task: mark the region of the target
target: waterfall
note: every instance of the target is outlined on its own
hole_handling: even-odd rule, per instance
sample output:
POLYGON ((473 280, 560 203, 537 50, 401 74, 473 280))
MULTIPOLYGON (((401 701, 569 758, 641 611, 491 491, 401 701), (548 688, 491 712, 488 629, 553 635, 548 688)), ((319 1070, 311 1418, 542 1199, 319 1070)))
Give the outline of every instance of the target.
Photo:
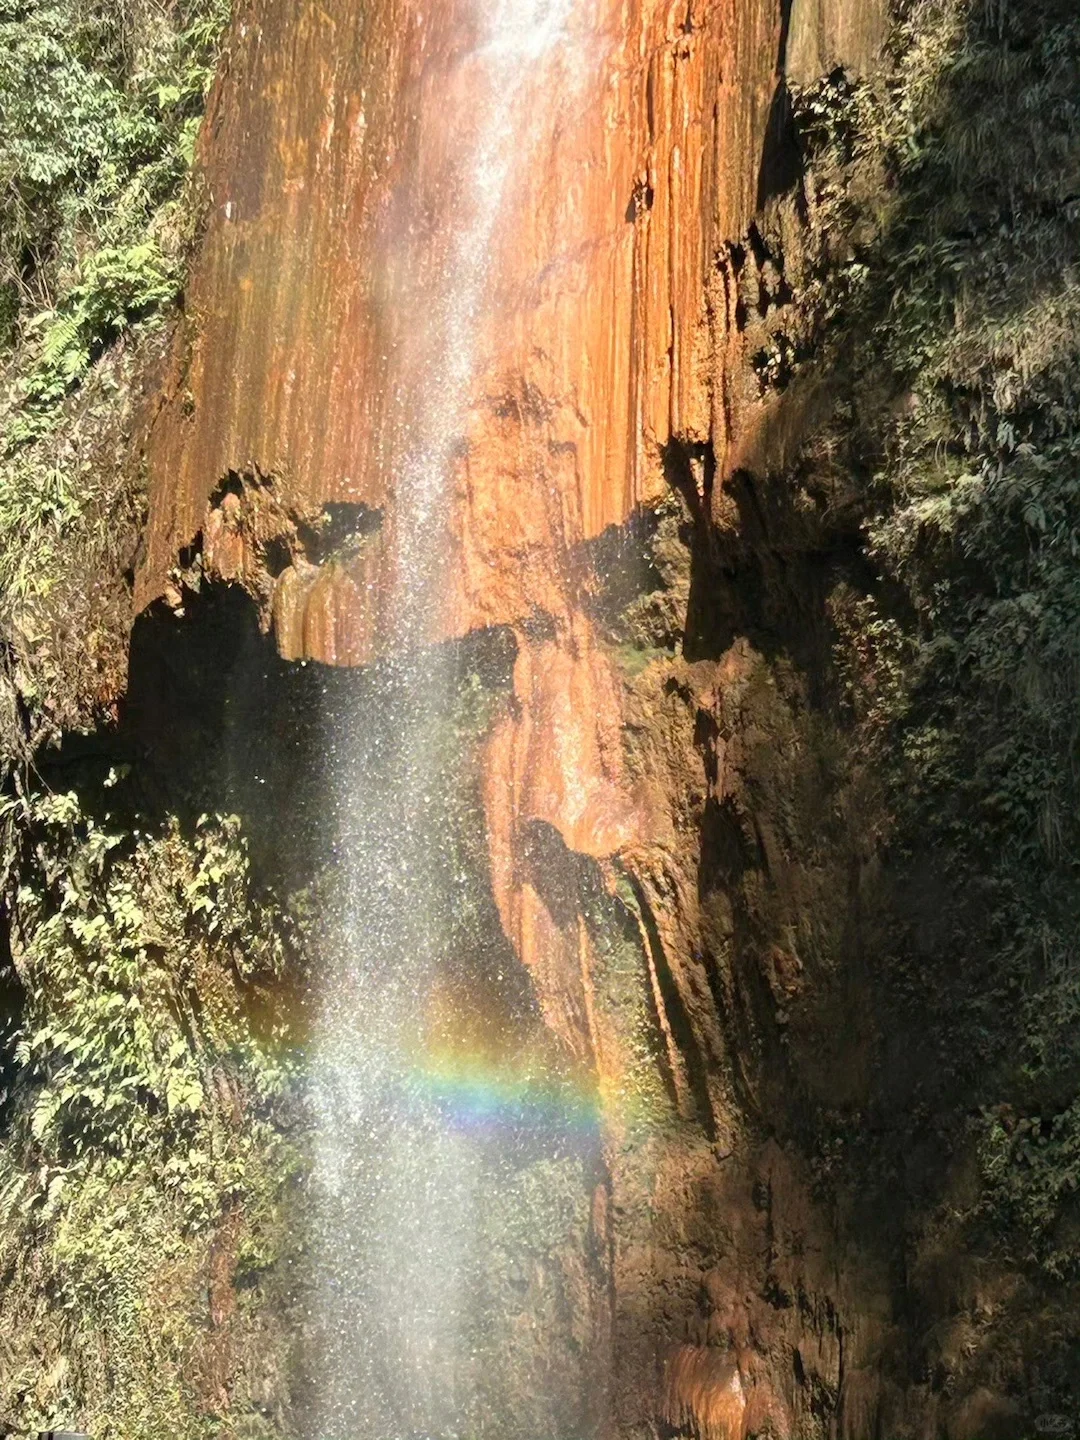
MULTIPOLYGON (((396 627, 391 643, 397 653, 417 647, 430 631, 431 612, 438 608, 443 554, 437 540, 446 514, 446 490, 455 448, 463 436, 464 410, 474 369, 476 333, 484 305, 494 232, 513 163, 523 157, 515 150, 524 119, 517 110, 532 69, 564 41, 571 0, 488 0, 483 41, 464 62, 474 74, 470 91, 472 134, 467 133, 457 179, 460 189, 436 247, 435 276, 425 278, 425 313, 415 316, 424 357, 424 386, 419 395, 409 395, 410 412, 399 417, 399 427, 406 436, 405 463, 394 479, 394 591, 396 627)), ((447 125, 460 124, 465 117, 447 116, 447 125)), ((398 297, 407 307, 412 297, 407 293, 398 297)))
POLYGON ((392 478, 393 625, 384 660, 371 667, 350 710, 334 717, 327 760, 339 819, 338 871, 342 895, 316 986, 311 1086, 316 1132, 311 1218, 315 1278, 310 1322, 312 1431, 321 1440, 374 1440, 479 1433, 485 1327, 498 1322, 485 1312, 476 1277, 486 1243, 481 1212, 511 1205, 531 1105, 548 1131, 572 1131, 578 1120, 573 1104, 538 1102, 529 1080, 496 1073, 473 1032, 493 992, 509 980, 489 955, 487 980, 466 972, 477 963, 448 953, 449 938, 468 928, 462 861, 452 842, 451 797, 464 680, 457 650, 431 644, 445 587, 448 493, 455 453, 463 442, 479 325, 486 307, 492 242, 516 152, 523 88, 537 64, 563 42, 569 0, 492 0, 479 20, 477 45, 460 63, 469 68, 469 115, 445 117, 464 132, 453 181, 455 204, 440 220, 435 260, 428 245, 421 264, 408 250, 397 296, 418 339, 425 384, 407 394, 398 420, 406 461, 392 478), (471 987, 476 1016, 459 999, 471 987))

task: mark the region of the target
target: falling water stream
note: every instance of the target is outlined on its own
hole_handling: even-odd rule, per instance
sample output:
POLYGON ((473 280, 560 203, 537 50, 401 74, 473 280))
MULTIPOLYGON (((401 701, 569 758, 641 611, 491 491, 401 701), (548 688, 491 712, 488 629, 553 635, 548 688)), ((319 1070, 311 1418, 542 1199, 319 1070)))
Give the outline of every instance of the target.
POLYGON ((488 303, 489 253, 518 148, 521 100, 533 69, 563 43, 570 0, 479 0, 478 46, 460 62, 469 68, 469 114, 445 119, 465 136, 455 178, 456 200, 436 258, 417 281, 425 312, 414 317, 423 348, 424 386, 399 419, 406 462, 392 478, 393 623, 385 660, 371 668, 369 700, 335 723, 330 764, 339 820, 339 870, 342 898, 317 993, 311 1091, 317 1126, 311 1221, 316 1267, 311 1327, 312 1433, 322 1440, 385 1440, 473 1435, 485 1429, 479 1394, 492 1391, 484 1339, 499 1318, 486 1312, 479 1276, 486 1256, 485 1214, 512 1202, 529 1104, 527 1087, 506 1095, 469 1053, 460 1006, 443 1003, 448 977, 465 962, 447 954, 448 936, 461 930, 462 876, 448 833, 446 775, 459 725, 461 668, 454 646, 431 646, 445 584, 448 495, 454 456, 463 439, 479 326, 488 303))

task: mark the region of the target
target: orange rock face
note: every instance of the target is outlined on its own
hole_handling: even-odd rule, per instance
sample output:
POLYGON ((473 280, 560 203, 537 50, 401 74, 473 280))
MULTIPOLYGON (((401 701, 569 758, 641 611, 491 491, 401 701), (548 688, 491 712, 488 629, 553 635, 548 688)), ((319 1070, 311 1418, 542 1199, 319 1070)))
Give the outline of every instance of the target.
MULTIPOLYGON (((496 216, 474 329, 471 373, 444 496, 448 596, 432 620, 432 636, 509 623, 519 636, 515 716, 499 723, 490 744, 487 788, 496 892, 507 929, 525 960, 543 969, 528 887, 515 878, 514 845, 529 824, 550 824, 570 849, 598 858, 615 854, 643 827, 643 807, 623 783, 618 688, 581 607, 591 579, 582 544, 665 492, 665 450, 675 440, 727 453, 729 416, 714 376, 725 355, 727 312, 715 309, 715 254, 750 221, 782 40, 781 7, 771 0, 593 0, 572 6, 568 42, 532 68, 512 113, 514 154, 496 216), (548 616, 547 638, 530 639, 529 618, 548 616)), ((211 206, 164 395, 150 430, 151 516, 137 599, 143 607, 165 591, 179 554, 200 544, 205 569, 256 593, 286 658, 361 664, 393 641, 396 478, 408 461, 411 415, 423 412, 439 348, 466 338, 446 334, 446 262, 463 221, 455 203, 477 144, 475 24, 463 0, 388 0, 362 8, 349 1, 254 0, 240 12, 204 133, 202 160, 211 206), (374 522, 346 555, 319 556, 309 537, 334 505, 374 522)))
MULTIPOLYGON (((642 808, 622 784, 617 687, 581 606, 591 578, 581 545, 666 492, 665 451, 673 439, 727 453, 729 419, 715 371, 724 364, 727 312, 715 309, 715 255, 751 218, 781 43, 781 7, 772 0, 594 0, 571 7, 569 42, 533 68, 513 108, 514 156, 498 209, 475 327, 473 363, 445 494, 448 596, 431 624, 436 635, 507 623, 519 633, 516 718, 502 721, 490 743, 488 787, 496 891, 508 930, 527 962, 534 950, 527 892, 510 879, 515 834, 537 820, 554 827, 573 851, 612 856, 642 827, 642 808), (548 639, 530 640, 527 620, 549 616, 548 639)), ((361 664, 393 641, 395 478, 408 462, 409 415, 422 412, 446 321, 445 267, 462 220, 455 205, 475 144, 476 33, 469 4, 394 0, 362 8, 349 1, 253 0, 236 19, 228 66, 214 94, 202 149, 211 209, 163 399, 150 430, 151 516, 137 599, 143 607, 164 592, 179 554, 201 543, 204 568, 258 594, 285 657, 361 664), (369 534, 346 555, 319 558, 304 536, 333 505, 374 518, 369 534)))
MULTIPOLYGON (((447 547, 446 584, 423 637, 432 640, 503 624, 518 638, 512 697, 487 736, 483 784, 493 888, 504 930, 531 974, 545 1021, 600 1077, 601 1093, 622 1097, 632 1065, 629 1040, 597 1004, 591 942, 582 909, 558 904, 559 868, 588 873, 609 897, 625 880, 641 901, 640 943, 678 1115, 709 1131, 694 1154, 650 1154, 671 1223, 663 1259, 644 1242, 612 1240, 612 1286, 628 1298, 612 1321, 628 1378, 618 1423, 670 1422, 719 1440, 790 1422, 758 1352, 741 1271, 716 1282, 714 1348, 676 1347, 663 1371, 656 1335, 678 1340, 698 1282, 671 1257, 703 1242, 679 1216, 704 1203, 748 1214, 746 1249, 772 1263, 754 1187, 718 1172, 721 1034, 707 980, 693 953, 698 904, 693 873, 669 861, 681 820, 658 779, 627 767, 623 686, 589 616, 595 585, 589 542, 665 496, 674 450, 701 493, 737 464, 753 421, 741 396, 736 294, 724 261, 757 209, 787 27, 781 0, 577 0, 568 43, 540 61, 513 102, 514 155, 486 244, 483 283, 468 317, 470 360, 432 542, 447 547)), ((459 339, 444 295, 478 121, 475 23, 466 0, 249 0, 240 10, 201 142, 210 209, 161 401, 149 424, 150 522, 136 598, 141 607, 171 594, 195 552, 206 572, 250 589, 286 658, 361 665, 393 645, 402 590, 402 475, 410 466, 411 418, 431 407, 432 358, 459 339)), ((843 5, 796 3, 800 62, 844 44, 843 5)), ((799 958, 776 949, 776 989, 785 996, 798 990, 799 958)), ((758 1168, 782 1199, 798 1189, 771 1151, 758 1168)), ((622 1194, 613 1145, 614 1205, 629 1206, 622 1194)), ((622 1125, 619 1098, 611 1106, 612 1134, 622 1125)), ((701 684, 742 684, 741 672, 701 684)))
MULTIPOLYGON (((567 560, 577 545, 664 491, 663 450, 674 435, 706 443, 716 430, 709 380, 714 350, 708 280, 720 242, 743 233, 752 211, 781 38, 780 6, 770 0, 596 0, 574 7, 570 43, 535 68, 515 106, 514 159, 497 219, 476 331, 473 375, 450 515, 457 592, 446 622, 455 630, 567 607, 567 560)), ((210 212, 162 405, 153 422, 149 453, 152 493, 147 559, 138 581, 140 607, 161 594, 178 554, 212 526, 213 497, 227 476, 261 477, 282 520, 313 518, 327 502, 364 506, 394 523, 394 481, 408 449, 408 415, 424 403, 445 275, 470 146, 473 26, 466 3, 390 0, 365 8, 340 0, 317 7, 294 0, 251 0, 235 24, 229 65, 215 92, 202 146, 210 212)), ((301 648, 318 657, 329 634, 321 621, 301 648)), ((363 623, 376 649, 387 622, 376 609, 363 623)), ((269 537, 249 523, 248 544, 257 551, 269 537)), ((221 572, 235 575, 246 563, 231 557, 221 572)))

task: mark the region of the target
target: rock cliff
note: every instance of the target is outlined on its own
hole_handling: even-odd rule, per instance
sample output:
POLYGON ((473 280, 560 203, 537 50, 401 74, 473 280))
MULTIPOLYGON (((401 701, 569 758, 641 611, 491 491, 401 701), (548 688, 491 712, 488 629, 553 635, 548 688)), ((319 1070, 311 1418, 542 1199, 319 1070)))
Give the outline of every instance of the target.
MULTIPOLYGON (((482 741, 482 789, 491 884, 501 924, 561 1045, 596 1074, 605 1109, 605 1175, 591 1202, 605 1335, 593 1338, 607 1434, 691 1433, 699 1437, 934 1434, 973 1440, 1016 1423, 1015 1370, 971 1367, 956 1388, 934 1383, 981 1307, 1002 1305, 1003 1274, 950 1270, 937 1229, 920 1250, 895 1190, 898 1165, 925 1186, 944 1155, 905 1156, 879 1059, 886 1022, 872 972, 889 924, 877 776, 844 756, 833 656, 837 583, 866 584, 849 494, 820 455, 810 479, 798 448, 830 406, 819 376, 793 383, 818 275, 856 263, 858 218, 823 234, 791 119, 792 90, 874 73, 888 26, 877 0, 602 0, 576 9, 572 54, 549 62, 520 104, 529 121, 499 216, 447 515, 452 594, 426 637, 434 643, 501 627, 514 636, 513 678, 482 741), (852 1129, 886 1136, 863 1164, 839 1154, 852 1129), (663 1123, 637 1124, 634 1099, 659 1107, 663 1123), (935 1338, 912 1341, 912 1313, 935 1338)), ((284 660, 353 667, 376 661, 390 644, 396 472, 404 462, 410 411, 422 402, 427 337, 416 330, 447 243, 469 123, 471 6, 418 0, 250 0, 238 11, 200 145, 207 213, 165 379, 146 426, 151 515, 135 587, 138 607, 180 606, 200 579, 239 583, 253 596, 284 660)))

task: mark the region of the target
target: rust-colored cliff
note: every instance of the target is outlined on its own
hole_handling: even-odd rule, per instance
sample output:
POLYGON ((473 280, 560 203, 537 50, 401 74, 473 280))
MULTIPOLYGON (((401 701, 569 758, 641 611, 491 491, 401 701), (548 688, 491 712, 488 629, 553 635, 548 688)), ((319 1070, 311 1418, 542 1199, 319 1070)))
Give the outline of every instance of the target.
MULTIPOLYGON (((392 477, 408 439, 403 419, 422 391, 431 347, 415 320, 436 297, 439 258, 456 223, 455 178, 469 141, 470 6, 457 4, 304 5, 267 0, 244 8, 204 132, 208 225, 185 301, 188 314, 151 442, 152 516, 139 603, 161 595, 179 553, 203 534, 209 567, 258 583, 270 537, 285 536, 302 579, 274 574, 279 641, 285 653, 346 660, 380 645, 380 605, 347 621, 349 577, 341 575, 340 634, 322 612, 334 601, 312 587, 293 526, 331 503, 365 506, 393 525, 392 477), (248 478, 250 504, 221 511, 219 491, 229 475, 248 478)), ((725 354, 725 316, 714 311, 715 258, 725 240, 742 235, 753 213, 784 28, 778 4, 694 3, 577 6, 570 45, 537 74, 519 107, 527 116, 497 226, 476 358, 467 448, 456 473, 456 627, 512 620, 535 607, 553 609, 552 587, 572 548, 664 493, 663 451, 673 436, 727 450, 723 387, 712 382, 725 354)))
MULTIPOLYGON (((828 69, 872 67, 883 30, 883 8, 866 0, 602 0, 575 8, 572 54, 547 63, 520 104, 529 118, 495 231, 466 415, 451 474, 449 596, 429 639, 505 625, 516 637, 513 688, 485 738, 483 786, 492 887, 504 931, 530 975, 546 1023, 598 1077, 606 1108, 608 1182, 594 1197, 593 1241, 606 1256, 605 1427, 614 1434, 667 1425, 711 1439, 838 1432, 860 1440, 905 1410, 887 1261, 854 1241, 864 1217, 821 1210, 807 1165, 784 1140, 792 1043, 806 1060, 796 1082, 812 1100, 858 1103, 862 1061, 824 1019, 829 1007, 863 1025, 860 990, 803 1003, 819 978, 803 955, 805 931, 835 923, 833 897, 871 882, 856 848, 817 848, 815 806, 839 803, 815 770, 806 681, 790 674, 780 687, 744 625, 700 622, 702 579, 730 604, 731 571, 710 536, 753 523, 739 480, 771 435, 776 405, 761 397, 748 363, 755 335, 744 292, 757 285, 761 317, 783 302, 783 275, 765 243, 746 240, 760 206, 788 184, 783 132, 785 67, 803 84, 828 69), (655 1065, 673 1107, 670 1128, 643 1140, 631 1121, 636 1043, 604 996, 591 893, 616 904, 642 959, 655 1065), (606 544, 633 544, 643 524, 665 582, 653 663, 628 672, 605 623, 606 544), (806 757, 778 775, 767 756, 806 757)), ((201 142, 208 211, 165 384, 148 429, 151 512, 137 603, 180 605, 192 567, 250 590, 285 659, 361 666, 390 644, 396 475, 425 383, 426 337, 409 324, 435 294, 470 123, 470 6, 452 1, 253 0, 241 8, 201 142)), ((810 594, 798 546, 769 603, 798 610, 810 594)))

